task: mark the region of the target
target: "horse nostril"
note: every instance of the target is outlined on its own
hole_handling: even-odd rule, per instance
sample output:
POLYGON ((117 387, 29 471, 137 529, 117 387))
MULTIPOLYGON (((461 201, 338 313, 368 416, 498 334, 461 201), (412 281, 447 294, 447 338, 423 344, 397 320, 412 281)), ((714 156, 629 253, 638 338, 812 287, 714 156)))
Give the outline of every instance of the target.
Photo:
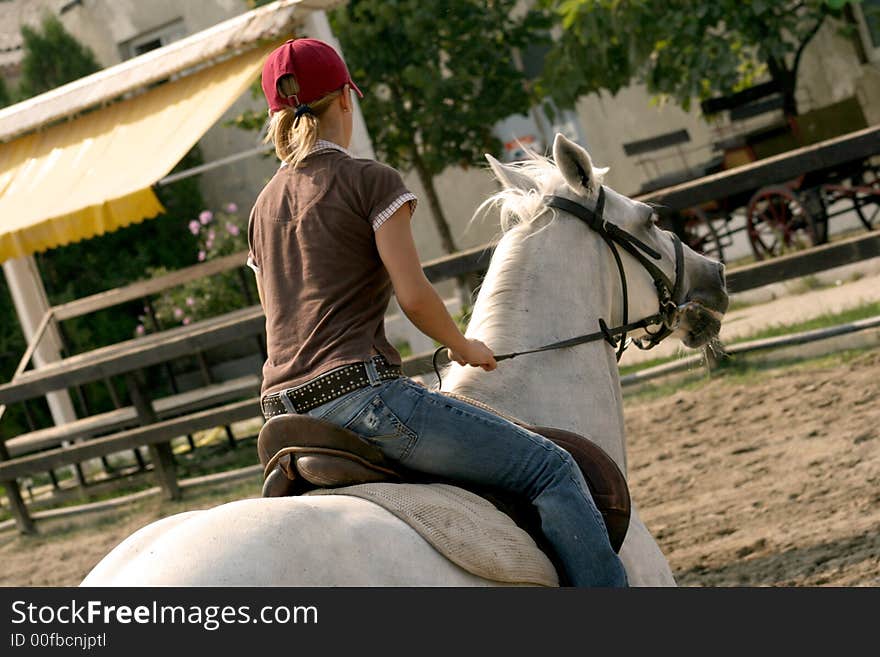
POLYGON ((717 271, 722 287, 726 287, 725 272, 725 265, 719 261, 716 266, 717 266, 717 271))

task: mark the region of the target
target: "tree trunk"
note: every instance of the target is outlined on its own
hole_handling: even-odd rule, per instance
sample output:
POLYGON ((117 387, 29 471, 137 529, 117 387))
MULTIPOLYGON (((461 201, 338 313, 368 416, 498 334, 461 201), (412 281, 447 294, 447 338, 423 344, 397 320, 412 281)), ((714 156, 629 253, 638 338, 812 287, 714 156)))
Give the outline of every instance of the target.
MULTIPOLYGON (((434 183, 434 177, 427 169, 418 151, 414 148, 413 162, 420 181, 425 191, 433 220, 440 236, 442 247, 445 252, 449 254, 455 253, 459 250, 453 237, 451 230, 441 207, 434 183)), ((480 281, 475 273, 471 273, 456 277, 461 288, 460 292, 463 309, 467 309, 473 304, 472 295, 480 281)))
POLYGON ((814 25, 799 44, 790 68, 782 61, 772 58, 768 60, 768 69, 773 79, 779 84, 783 94, 783 110, 786 118, 792 126, 797 137, 797 125, 795 118, 799 114, 796 97, 799 67, 803 53, 808 45, 816 35, 824 23, 827 14, 823 11, 814 25))
POLYGON ((428 171, 417 150, 414 149, 414 165, 422 185, 425 191, 433 219, 441 239, 441 243, 445 252, 450 254, 459 251, 457 247, 439 201, 434 184, 433 176, 428 171))
POLYGON ((798 115, 798 109, 795 95, 796 89, 796 71, 791 71, 786 68, 784 64, 774 59, 768 60, 768 69, 774 81, 778 84, 783 96, 783 109, 786 119, 790 119, 798 115))

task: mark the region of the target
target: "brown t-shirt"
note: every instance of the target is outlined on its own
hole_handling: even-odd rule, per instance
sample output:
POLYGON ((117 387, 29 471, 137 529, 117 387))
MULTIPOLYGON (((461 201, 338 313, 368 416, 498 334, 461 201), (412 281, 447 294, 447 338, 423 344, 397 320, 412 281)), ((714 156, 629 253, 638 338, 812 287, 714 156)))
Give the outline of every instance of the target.
POLYGON ((415 205, 415 196, 407 190, 397 170, 372 160, 355 158, 329 142, 321 142, 297 169, 282 166, 258 196, 250 216, 248 229, 249 261, 261 283, 266 321, 268 358, 263 367, 262 395, 301 384, 330 369, 381 354, 392 364, 401 364, 400 355, 384 334, 384 318, 392 291, 391 281, 376 248, 374 231, 404 203, 415 205))

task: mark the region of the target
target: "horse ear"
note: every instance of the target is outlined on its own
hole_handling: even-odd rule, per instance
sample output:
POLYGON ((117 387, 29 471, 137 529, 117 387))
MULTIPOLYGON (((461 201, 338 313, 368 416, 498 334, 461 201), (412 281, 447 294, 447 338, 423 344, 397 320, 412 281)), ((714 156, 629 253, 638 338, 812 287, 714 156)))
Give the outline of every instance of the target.
POLYGON ((595 169, 588 153, 584 148, 568 139, 561 133, 557 133, 553 146, 553 154, 556 165, 562 174, 567 185, 579 195, 594 196, 601 184, 601 178, 608 169, 595 169))
POLYGON ((502 163, 489 154, 484 154, 487 160, 491 169, 498 180, 507 188, 515 188, 527 192, 537 189, 537 184, 532 178, 523 173, 516 167, 502 163))

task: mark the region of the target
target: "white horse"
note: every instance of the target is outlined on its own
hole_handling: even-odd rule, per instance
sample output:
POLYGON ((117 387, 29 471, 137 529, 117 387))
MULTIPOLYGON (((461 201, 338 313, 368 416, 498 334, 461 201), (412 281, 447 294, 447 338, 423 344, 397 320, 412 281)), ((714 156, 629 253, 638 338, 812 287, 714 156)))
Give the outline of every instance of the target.
MULTIPOLYGON (((161 519, 136 532, 107 555, 82 582, 85 586, 179 585, 368 586, 482 586, 499 584, 471 574, 440 555, 408 525, 374 503, 353 496, 319 496, 248 499, 161 519)), ((594 208, 605 170, 594 168, 587 151, 558 134, 552 148, 555 162, 536 156, 524 163, 506 166, 489 157, 490 166, 504 189, 486 202, 500 208, 503 232, 478 295, 466 334, 486 342, 496 353, 526 350, 596 330, 600 317, 613 327, 622 323, 621 280, 611 250, 599 235, 569 213, 546 208, 544 196, 557 195, 594 208)), ((591 437, 627 472, 621 390, 614 348, 603 340, 503 361, 493 373, 452 363, 443 375, 443 389, 471 397, 532 425, 560 427, 591 437)), ((677 334, 687 346, 702 346, 715 339, 727 304, 722 266, 684 247, 684 267, 680 286, 688 310, 679 313, 677 334)), ((631 233, 661 256, 656 265, 673 281, 676 273, 673 237, 653 225, 651 208, 605 188, 604 220, 631 233)), ((620 553, 631 585, 652 586, 676 584, 667 561, 633 506, 628 533, 620 553)), ((658 313, 658 294, 651 277, 632 256, 621 253, 628 288, 630 321, 658 313)))

